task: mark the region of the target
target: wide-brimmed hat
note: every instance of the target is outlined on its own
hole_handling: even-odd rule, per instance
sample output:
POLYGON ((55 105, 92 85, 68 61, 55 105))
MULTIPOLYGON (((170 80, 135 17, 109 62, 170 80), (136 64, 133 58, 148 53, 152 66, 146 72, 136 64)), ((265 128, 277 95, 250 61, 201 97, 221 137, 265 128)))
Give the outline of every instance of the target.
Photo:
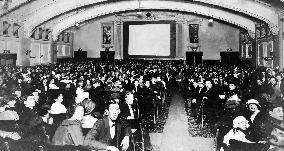
POLYGON ((246 104, 247 105, 251 104, 255 104, 259 106, 260 108, 260 105, 258 101, 254 99, 251 99, 247 101, 246 104))

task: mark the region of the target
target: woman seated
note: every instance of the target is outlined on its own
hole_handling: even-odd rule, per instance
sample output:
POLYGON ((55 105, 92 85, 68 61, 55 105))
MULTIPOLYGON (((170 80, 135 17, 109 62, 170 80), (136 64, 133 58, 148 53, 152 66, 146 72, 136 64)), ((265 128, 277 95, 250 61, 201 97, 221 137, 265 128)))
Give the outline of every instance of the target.
POLYGON ((33 119, 32 117, 31 121, 35 121, 36 125, 34 125, 27 131, 22 140, 32 142, 41 142, 50 143, 50 139, 53 135, 56 129, 56 126, 52 125, 53 123, 53 118, 49 116, 49 107, 43 106, 39 109, 38 110, 37 114, 33 119))
POLYGON ((17 131, 18 131, 18 127, 16 122, 19 120, 19 115, 13 110, 12 109, 15 105, 15 100, 12 100, 10 99, 6 96, 0 98, 0 134, 0 138, 10 138, 14 140, 18 140, 22 138, 21 137, 17 131))
POLYGON ((0 111, 0 120, 11 120, 15 121, 19 120, 19 116, 17 112, 15 111, 15 107, 16 101, 6 96, 2 98, 2 100, 0 104, 2 104, 0 108, 1 108, 0 111))
POLYGON ((54 120, 54 124, 56 125, 60 125, 61 122, 66 119, 66 114, 67 110, 65 106, 62 104, 63 100, 63 96, 62 93, 57 93, 56 95, 55 93, 55 97, 54 101, 56 101, 51 105, 50 112, 50 113, 54 120))
POLYGON ((55 84, 55 80, 52 78, 50 81, 49 85, 49 89, 54 90, 58 90, 60 88, 55 84))
POLYGON ((81 106, 77 106, 75 109, 71 108, 69 114, 72 116, 68 119, 64 120, 61 124, 57 129, 53 137, 52 142, 53 145, 62 145, 60 146, 69 145, 73 145, 78 146, 83 144, 84 137, 83 136, 81 125, 81 121, 83 117, 84 113, 84 108, 81 106))
POLYGON ((264 126, 263 122, 267 119, 267 114, 261 110, 261 107, 258 101, 254 99, 251 99, 246 102, 246 104, 248 109, 250 113, 248 116, 250 126, 249 130, 250 132, 249 139, 255 142, 261 142, 265 141, 265 140, 267 136, 262 131, 263 126, 264 126))

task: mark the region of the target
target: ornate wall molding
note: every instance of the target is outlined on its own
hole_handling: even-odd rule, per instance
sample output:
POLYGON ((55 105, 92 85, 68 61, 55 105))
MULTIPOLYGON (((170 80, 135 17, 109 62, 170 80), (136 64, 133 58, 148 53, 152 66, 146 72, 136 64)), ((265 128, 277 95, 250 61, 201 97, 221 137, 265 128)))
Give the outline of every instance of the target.
MULTIPOLYGON (((206 6, 188 3, 179 2, 165 1, 142 1, 140 10, 150 10, 148 9, 161 10, 182 11, 201 15, 208 16, 233 24, 242 28, 246 29, 252 33, 254 33, 255 29, 255 25, 253 21, 241 15, 235 14, 222 10, 215 8, 210 8, 206 6)), ((133 10, 137 10, 138 6, 136 1, 123 1, 119 2, 96 6, 92 9, 87 9, 87 10, 69 17, 57 24, 53 28, 53 38, 56 39, 58 34, 62 31, 71 27, 75 25, 76 23, 81 22, 101 16, 114 13, 133 10)))
POLYGON ((5 14, 6 13, 10 12, 12 10, 25 4, 31 1, 32 0, 15 0, 11 1, 8 1, 2 2, 3 7, 0 8, 1 11, 0 16, 5 14))

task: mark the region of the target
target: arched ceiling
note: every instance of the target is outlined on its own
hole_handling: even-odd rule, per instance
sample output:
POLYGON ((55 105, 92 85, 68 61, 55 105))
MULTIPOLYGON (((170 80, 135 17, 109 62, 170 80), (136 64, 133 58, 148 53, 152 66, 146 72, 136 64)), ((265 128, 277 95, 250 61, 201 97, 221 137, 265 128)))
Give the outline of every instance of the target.
POLYGON ((56 38, 60 32, 81 22, 105 15, 120 12, 130 11, 139 9, 176 11, 187 12, 207 16, 233 24, 248 30, 253 35, 255 28, 255 23, 260 20, 265 22, 270 26, 271 32, 278 35, 278 13, 276 8, 262 3, 256 2, 259 0, 190 0, 186 1, 182 0, 171 1, 167 0, 125 0, 121 1, 107 0, 12 0, 11 4, 3 10, 3 6, 0 15, 4 18, 22 23, 26 36, 30 36, 35 28, 39 26, 46 25, 51 22, 53 22, 53 26, 49 27, 52 31, 53 38, 56 38))

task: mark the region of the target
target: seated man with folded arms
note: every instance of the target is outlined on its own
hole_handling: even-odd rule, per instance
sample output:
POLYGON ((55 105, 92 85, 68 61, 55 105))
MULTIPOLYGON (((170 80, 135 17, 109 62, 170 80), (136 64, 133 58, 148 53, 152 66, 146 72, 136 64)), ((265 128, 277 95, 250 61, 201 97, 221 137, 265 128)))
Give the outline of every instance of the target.
POLYGON ((88 133, 85 138, 84 142, 84 146, 91 150, 104 150, 117 151, 121 150, 125 151, 128 149, 129 145, 129 137, 131 134, 131 130, 127 123, 127 122, 120 118, 119 117, 120 110, 119 106, 114 100, 110 100, 107 106, 107 110, 108 116, 104 118, 97 121, 93 127, 88 133))

